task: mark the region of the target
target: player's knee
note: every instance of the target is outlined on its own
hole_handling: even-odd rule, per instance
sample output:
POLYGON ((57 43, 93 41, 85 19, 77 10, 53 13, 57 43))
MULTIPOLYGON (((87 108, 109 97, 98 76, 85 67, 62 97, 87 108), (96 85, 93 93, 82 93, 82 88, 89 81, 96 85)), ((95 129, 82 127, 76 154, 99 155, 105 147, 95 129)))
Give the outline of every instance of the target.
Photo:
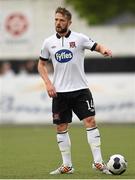
POLYGON ((59 132, 66 131, 68 127, 68 124, 62 123, 64 124, 61 124, 57 125, 57 132, 59 132))
POLYGON ((84 119, 84 124, 86 128, 91 128, 96 126, 95 117, 93 116, 89 117, 84 119))

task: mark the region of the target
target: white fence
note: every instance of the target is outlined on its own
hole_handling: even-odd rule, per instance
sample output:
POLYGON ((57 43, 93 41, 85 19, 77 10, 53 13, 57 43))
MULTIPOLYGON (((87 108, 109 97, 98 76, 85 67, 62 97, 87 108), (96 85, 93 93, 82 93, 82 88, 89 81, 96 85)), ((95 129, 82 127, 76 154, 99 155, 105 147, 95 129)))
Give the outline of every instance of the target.
MULTIPOLYGON (((17 76, 9 78, 10 77, 0 77, 0 123, 20 123, 18 124, 25 123, 52 123, 51 102, 51 98, 49 98, 46 92, 43 82, 39 76, 17 76)), ((135 122, 135 74, 92 74, 87 76, 88 82, 94 98, 96 109, 96 118, 98 122, 108 122, 106 123, 113 122, 122 123, 135 122)), ((74 114, 73 122, 80 122, 74 114)))

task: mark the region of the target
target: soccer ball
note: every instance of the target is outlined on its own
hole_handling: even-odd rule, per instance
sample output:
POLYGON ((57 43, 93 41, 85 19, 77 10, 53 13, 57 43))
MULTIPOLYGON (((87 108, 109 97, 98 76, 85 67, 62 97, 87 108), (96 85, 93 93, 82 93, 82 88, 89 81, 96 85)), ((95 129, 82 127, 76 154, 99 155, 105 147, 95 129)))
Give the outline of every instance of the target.
POLYGON ((107 166, 110 172, 115 175, 120 175, 126 171, 127 167, 127 162, 124 157, 125 156, 123 156, 119 154, 115 154, 115 155, 110 156, 110 158, 108 162, 107 161, 107 166))

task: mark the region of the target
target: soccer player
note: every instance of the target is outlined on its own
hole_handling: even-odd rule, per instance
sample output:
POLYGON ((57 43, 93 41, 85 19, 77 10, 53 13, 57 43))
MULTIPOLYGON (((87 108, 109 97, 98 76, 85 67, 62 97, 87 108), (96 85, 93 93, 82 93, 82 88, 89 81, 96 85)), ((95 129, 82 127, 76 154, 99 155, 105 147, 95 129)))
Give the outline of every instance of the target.
POLYGON ((38 70, 45 83, 48 94, 52 98, 52 103, 53 123, 56 124, 57 134, 57 141, 62 158, 62 165, 57 169, 49 173, 52 174, 61 174, 65 173, 69 174, 74 172, 74 169, 72 165, 71 152, 71 144, 69 135, 68 130, 68 123, 72 123, 72 112, 74 112, 80 120, 82 120, 85 127, 86 128, 88 144, 89 144, 92 152, 94 163, 93 161, 92 167, 106 174, 110 174, 106 166, 103 161, 101 152, 100 143, 100 134, 97 126, 95 120, 95 110, 92 95, 88 87, 88 84, 85 76, 84 69, 84 52, 86 48, 92 51, 96 51, 100 53, 104 56, 112 56, 112 52, 107 48, 94 41, 90 38, 83 34, 71 31, 69 28, 71 24, 72 15, 66 8, 58 7, 55 12, 55 26, 56 34, 53 35, 45 39, 41 50, 40 57, 38 64, 38 70), (53 64, 54 70, 54 78, 52 83, 49 78, 46 66, 46 60, 51 59, 53 64))

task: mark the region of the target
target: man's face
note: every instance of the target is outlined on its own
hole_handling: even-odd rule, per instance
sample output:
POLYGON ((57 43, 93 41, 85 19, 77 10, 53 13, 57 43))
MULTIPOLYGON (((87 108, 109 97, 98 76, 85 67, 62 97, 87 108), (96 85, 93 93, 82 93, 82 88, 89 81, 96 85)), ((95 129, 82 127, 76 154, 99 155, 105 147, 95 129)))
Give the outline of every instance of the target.
POLYGON ((55 29, 57 33, 63 33, 67 32, 69 25, 70 27, 71 21, 69 20, 68 19, 66 16, 64 16, 60 13, 56 13, 55 16, 55 29))

